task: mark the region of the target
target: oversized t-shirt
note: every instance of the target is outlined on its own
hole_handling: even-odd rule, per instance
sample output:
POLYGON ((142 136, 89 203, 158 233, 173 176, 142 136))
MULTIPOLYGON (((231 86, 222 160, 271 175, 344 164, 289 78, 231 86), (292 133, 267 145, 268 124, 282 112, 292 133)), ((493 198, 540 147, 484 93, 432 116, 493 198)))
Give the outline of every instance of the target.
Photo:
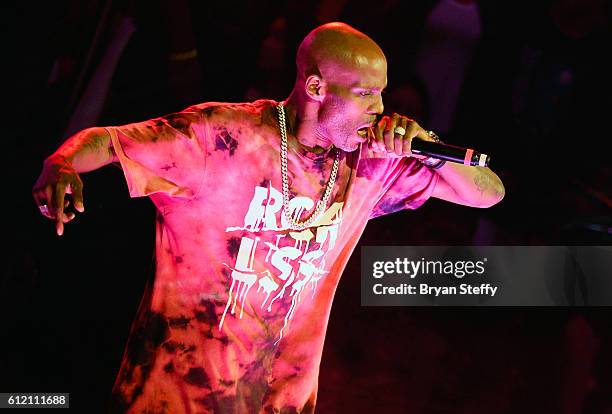
MULTIPOLYGON (((131 197, 149 196, 156 206, 156 272, 153 282, 147 286, 132 328, 112 394, 111 413, 314 413, 319 367, 331 304, 341 274, 369 218, 404 209, 418 208, 431 194, 439 176, 412 158, 383 159, 366 157, 366 145, 351 153, 341 152, 338 175, 324 214, 309 227, 301 232, 290 229, 284 213, 280 161, 280 138, 275 101, 264 100, 242 104, 209 103, 193 106, 181 112, 139 123, 107 128, 126 179, 131 197)), ((303 149, 291 138, 288 153, 288 173, 291 198, 288 207, 292 216, 304 222, 322 196, 332 168, 333 150, 318 155, 303 149)))

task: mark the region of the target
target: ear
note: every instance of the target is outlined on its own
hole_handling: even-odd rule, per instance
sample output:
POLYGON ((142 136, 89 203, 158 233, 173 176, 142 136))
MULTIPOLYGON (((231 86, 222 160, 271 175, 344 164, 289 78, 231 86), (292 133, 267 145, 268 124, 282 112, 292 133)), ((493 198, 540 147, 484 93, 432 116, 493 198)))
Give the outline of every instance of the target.
POLYGON ((306 80, 304 87, 306 95, 315 101, 320 102, 324 99, 326 92, 326 82, 317 75, 310 75, 306 80))

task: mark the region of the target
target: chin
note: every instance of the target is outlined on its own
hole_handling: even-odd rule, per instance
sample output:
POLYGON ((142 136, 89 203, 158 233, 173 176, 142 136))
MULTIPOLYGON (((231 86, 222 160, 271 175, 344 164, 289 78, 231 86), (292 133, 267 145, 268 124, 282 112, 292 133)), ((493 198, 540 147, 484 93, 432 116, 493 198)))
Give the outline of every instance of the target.
POLYGON ((344 145, 342 146, 338 146, 338 148, 345 152, 351 152, 355 151, 359 148, 359 144, 361 143, 357 143, 351 146, 344 145))
POLYGON ((341 144, 340 143, 336 145, 335 146, 345 152, 352 152, 358 149, 363 140, 359 135, 357 135, 357 139, 351 138, 348 139, 341 144))

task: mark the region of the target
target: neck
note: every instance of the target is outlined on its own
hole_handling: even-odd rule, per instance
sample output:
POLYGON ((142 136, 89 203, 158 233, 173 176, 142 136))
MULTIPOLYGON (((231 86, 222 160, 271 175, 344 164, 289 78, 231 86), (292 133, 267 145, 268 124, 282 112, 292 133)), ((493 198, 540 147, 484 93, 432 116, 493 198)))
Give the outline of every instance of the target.
POLYGON ((328 151, 332 145, 329 139, 323 136, 318 130, 318 103, 299 98, 297 93, 294 90, 285 102, 285 115, 287 123, 287 132, 288 136, 294 136, 295 140, 300 146, 308 151, 318 154, 328 151))

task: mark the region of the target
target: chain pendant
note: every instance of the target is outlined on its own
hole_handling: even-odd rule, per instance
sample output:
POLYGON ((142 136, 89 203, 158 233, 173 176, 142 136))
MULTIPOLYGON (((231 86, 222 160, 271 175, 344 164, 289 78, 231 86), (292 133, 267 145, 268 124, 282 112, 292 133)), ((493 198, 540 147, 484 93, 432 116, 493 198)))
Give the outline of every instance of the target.
POLYGON ((339 153, 337 149, 335 151, 335 157, 330 176, 323 195, 316 205, 315 210, 307 220, 301 223, 293 218, 289 212, 289 192, 287 162, 287 136, 284 106, 283 102, 279 102, 277 106, 281 138, 281 169, 283 200, 283 208, 285 216, 292 230, 303 230, 311 226, 323 213, 326 207, 334 186, 339 164, 339 153))

